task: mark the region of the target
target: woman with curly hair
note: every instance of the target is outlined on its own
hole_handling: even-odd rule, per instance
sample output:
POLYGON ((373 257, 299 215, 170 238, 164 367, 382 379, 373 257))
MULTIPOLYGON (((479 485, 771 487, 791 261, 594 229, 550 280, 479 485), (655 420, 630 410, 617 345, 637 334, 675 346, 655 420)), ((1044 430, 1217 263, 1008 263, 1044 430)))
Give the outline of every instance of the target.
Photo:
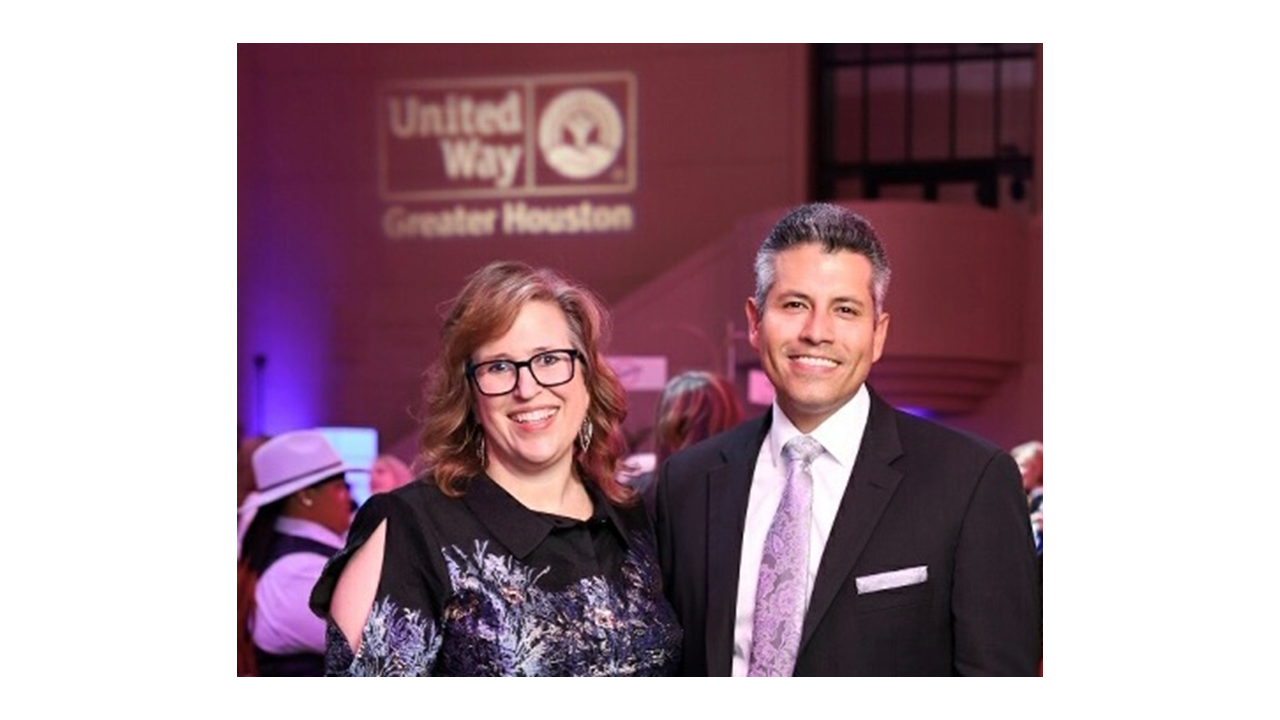
POLYGON ((336 675, 669 675, 678 665, 681 633, 663 593, 655 556, 653 531, 643 507, 616 477, 625 446, 621 428, 626 411, 624 389, 602 354, 609 318, 600 301, 589 291, 553 272, 516 262, 494 262, 473 274, 446 314, 440 354, 428 374, 424 391, 425 417, 415 466, 427 480, 371 497, 357 514, 346 548, 329 564, 311 596, 312 610, 329 621, 327 672, 336 675))

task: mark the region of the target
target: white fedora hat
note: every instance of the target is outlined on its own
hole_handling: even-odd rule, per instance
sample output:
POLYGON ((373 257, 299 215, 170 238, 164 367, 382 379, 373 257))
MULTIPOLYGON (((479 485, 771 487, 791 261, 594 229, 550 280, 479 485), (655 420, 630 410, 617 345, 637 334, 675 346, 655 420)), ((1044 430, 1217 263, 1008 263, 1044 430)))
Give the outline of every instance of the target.
POLYGON ((280 434, 270 439, 255 451, 252 457, 256 489, 246 497, 240 509, 262 507, 321 481, 345 473, 348 469, 339 455, 318 430, 299 430, 280 434))

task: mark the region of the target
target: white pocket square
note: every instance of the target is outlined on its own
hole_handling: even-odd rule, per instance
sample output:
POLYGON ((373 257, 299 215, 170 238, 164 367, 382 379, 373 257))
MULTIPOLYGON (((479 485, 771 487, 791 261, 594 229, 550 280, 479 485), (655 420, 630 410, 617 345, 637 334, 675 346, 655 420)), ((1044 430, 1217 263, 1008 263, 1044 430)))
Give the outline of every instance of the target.
POLYGON ((866 594, 923 583, 927 580, 927 566, 918 566, 892 571, 864 576, 856 578, 856 587, 858 594, 866 594))

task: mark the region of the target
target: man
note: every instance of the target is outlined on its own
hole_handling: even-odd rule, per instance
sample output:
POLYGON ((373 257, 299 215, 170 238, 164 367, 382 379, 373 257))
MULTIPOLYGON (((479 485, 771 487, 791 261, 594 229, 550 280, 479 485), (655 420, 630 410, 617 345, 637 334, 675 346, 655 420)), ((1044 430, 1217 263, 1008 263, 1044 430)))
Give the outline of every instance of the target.
POLYGON ((1018 466, 1021 475, 1023 488, 1025 492, 1038 555, 1042 554, 1042 535, 1043 465, 1043 445, 1040 441, 1032 440, 1014 447, 1010 452, 1018 466))
POLYGON ((883 307, 891 270, 873 228, 856 213, 829 204, 812 204, 795 209, 773 228, 756 256, 756 295, 746 301, 749 337, 777 394, 771 412, 674 455, 659 471, 656 521, 665 588, 685 631, 682 671, 688 675, 1036 675, 1038 668, 1039 623, 1033 545, 1018 471, 1012 459, 993 445, 893 409, 864 384, 872 365, 881 357, 890 321, 883 307))
POLYGON ((238 578, 238 657, 239 673, 267 676, 323 676, 326 623, 310 612, 308 598, 327 561, 342 548, 351 520, 352 498, 346 480, 347 465, 321 432, 315 429, 286 432, 267 440, 252 455, 255 489, 243 500, 241 526, 246 528, 241 548, 238 578))

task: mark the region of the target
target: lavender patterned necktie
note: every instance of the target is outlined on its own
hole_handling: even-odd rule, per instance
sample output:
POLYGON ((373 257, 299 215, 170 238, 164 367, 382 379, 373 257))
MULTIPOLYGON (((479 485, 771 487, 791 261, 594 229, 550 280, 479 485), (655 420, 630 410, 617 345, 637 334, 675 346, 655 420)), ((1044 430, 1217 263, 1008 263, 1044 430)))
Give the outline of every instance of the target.
POLYGON ((812 509, 812 482, 809 465, 823 450, 822 444, 810 437, 801 435, 789 441, 783 448, 787 477, 781 501, 765 540, 757 588, 748 674, 752 676, 790 676, 794 668, 805 612, 810 522, 812 509))

